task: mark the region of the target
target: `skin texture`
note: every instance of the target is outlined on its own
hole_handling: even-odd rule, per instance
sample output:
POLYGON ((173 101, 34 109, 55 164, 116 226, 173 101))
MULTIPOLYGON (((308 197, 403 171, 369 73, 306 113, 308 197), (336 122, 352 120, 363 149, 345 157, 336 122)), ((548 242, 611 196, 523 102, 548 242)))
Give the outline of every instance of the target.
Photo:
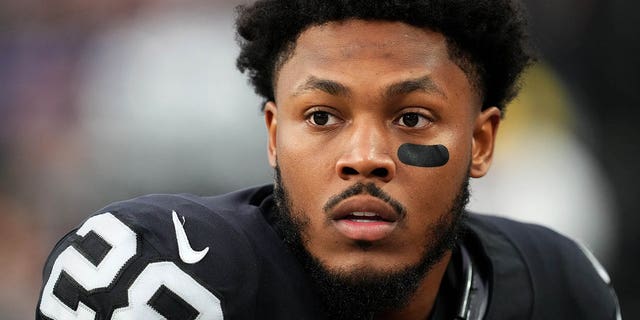
MULTIPOLYGON (((308 224, 302 235, 307 251, 323 263, 324 267, 335 272, 382 272, 401 269, 417 264, 431 241, 429 228, 448 215, 451 204, 467 174, 476 178, 484 175, 490 166, 496 132, 500 119, 500 111, 493 107, 480 111, 481 98, 462 69, 449 58, 445 36, 401 23, 375 21, 347 20, 309 28, 300 35, 292 55, 282 64, 275 78, 275 102, 268 102, 265 107, 265 119, 269 135, 268 149, 270 165, 279 165, 283 185, 287 186, 294 213, 303 215, 308 224), (365 226, 346 236, 335 219, 336 212, 341 206, 353 211, 372 203, 374 207, 392 211, 387 204, 369 195, 359 194, 342 201, 328 211, 323 209, 331 198, 358 182, 373 183, 406 209, 404 214, 394 216, 394 222, 385 226, 385 232, 371 232, 365 226), (449 149, 450 159, 443 167, 425 168, 403 164, 397 157, 397 149, 404 143, 428 145, 441 144, 449 149)), ((409 303, 401 310, 390 311, 384 318, 423 319, 429 315, 451 254, 447 254, 425 276, 409 303)))

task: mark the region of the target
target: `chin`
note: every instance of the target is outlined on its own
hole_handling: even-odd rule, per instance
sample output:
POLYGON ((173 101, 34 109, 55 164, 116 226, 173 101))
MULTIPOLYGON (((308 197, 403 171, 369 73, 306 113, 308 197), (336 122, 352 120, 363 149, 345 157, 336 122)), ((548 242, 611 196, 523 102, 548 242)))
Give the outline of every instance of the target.
POLYGON ((328 319, 370 319, 375 313, 402 308, 409 300, 433 264, 432 261, 421 260, 414 264, 404 265, 399 264, 395 261, 379 261, 370 255, 360 255, 356 258, 352 257, 345 257, 346 261, 337 256, 331 261, 323 261, 307 251, 301 255, 304 266, 313 281, 315 289, 319 294, 320 299, 326 310, 328 319))
POLYGON ((330 259, 324 259, 312 253, 308 253, 328 271, 335 274, 351 274, 356 273, 379 274, 387 274, 401 271, 415 266, 421 263, 421 257, 409 258, 400 256, 381 253, 372 252, 372 250, 368 250, 342 255, 335 255, 330 259))

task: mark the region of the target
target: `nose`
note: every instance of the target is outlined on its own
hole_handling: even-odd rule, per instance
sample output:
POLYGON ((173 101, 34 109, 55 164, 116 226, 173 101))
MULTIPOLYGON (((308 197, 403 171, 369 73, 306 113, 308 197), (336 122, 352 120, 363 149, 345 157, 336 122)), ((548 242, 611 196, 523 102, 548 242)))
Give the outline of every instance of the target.
POLYGON ((376 128, 372 126, 361 127, 353 130, 344 152, 340 157, 336 163, 336 172, 344 180, 363 178, 377 179, 386 182, 392 180, 396 172, 396 165, 390 149, 390 142, 386 139, 382 128, 376 128))

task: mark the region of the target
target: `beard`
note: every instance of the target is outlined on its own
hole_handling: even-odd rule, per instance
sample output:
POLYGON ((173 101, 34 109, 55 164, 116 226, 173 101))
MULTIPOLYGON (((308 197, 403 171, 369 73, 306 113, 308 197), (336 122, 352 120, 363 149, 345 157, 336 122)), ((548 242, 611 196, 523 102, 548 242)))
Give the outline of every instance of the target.
MULTIPOLYGON (((275 204, 273 215, 274 219, 273 225, 279 235, 300 262, 311 280, 329 319, 372 319, 376 313, 398 310, 406 305, 417 289, 421 281, 433 266, 441 260, 444 255, 455 246, 463 231, 464 209, 469 200, 469 176, 464 179, 455 198, 450 206, 448 214, 442 216, 425 234, 426 244, 422 249, 422 256, 418 263, 397 270, 383 271, 373 271, 365 267, 358 268, 349 272, 330 270, 308 251, 304 245, 305 241, 303 234, 309 223, 308 217, 302 212, 292 213, 293 207, 286 187, 282 182, 279 166, 275 167, 275 183, 273 195, 275 204)), ((367 193, 394 205, 399 203, 392 199, 372 183, 364 185, 360 183, 355 185, 333 199, 344 198, 357 194, 367 193)))

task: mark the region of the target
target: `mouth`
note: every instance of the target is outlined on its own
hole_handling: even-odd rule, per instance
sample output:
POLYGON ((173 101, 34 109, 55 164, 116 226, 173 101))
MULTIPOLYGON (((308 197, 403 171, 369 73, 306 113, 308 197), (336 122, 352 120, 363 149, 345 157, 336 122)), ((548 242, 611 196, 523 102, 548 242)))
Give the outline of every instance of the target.
POLYGON ((356 241, 376 241, 381 240, 389 236, 397 226, 397 222, 400 216, 390 205, 377 198, 369 196, 356 196, 343 201, 330 212, 331 221, 338 231, 346 238, 356 241))
POLYGON ((338 220, 349 220, 354 222, 363 223, 384 222, 394 222, 392 221, 388 221, 381 217, 381 216, 374 212, 353 212, 351 213, 345 217, 338 220))

